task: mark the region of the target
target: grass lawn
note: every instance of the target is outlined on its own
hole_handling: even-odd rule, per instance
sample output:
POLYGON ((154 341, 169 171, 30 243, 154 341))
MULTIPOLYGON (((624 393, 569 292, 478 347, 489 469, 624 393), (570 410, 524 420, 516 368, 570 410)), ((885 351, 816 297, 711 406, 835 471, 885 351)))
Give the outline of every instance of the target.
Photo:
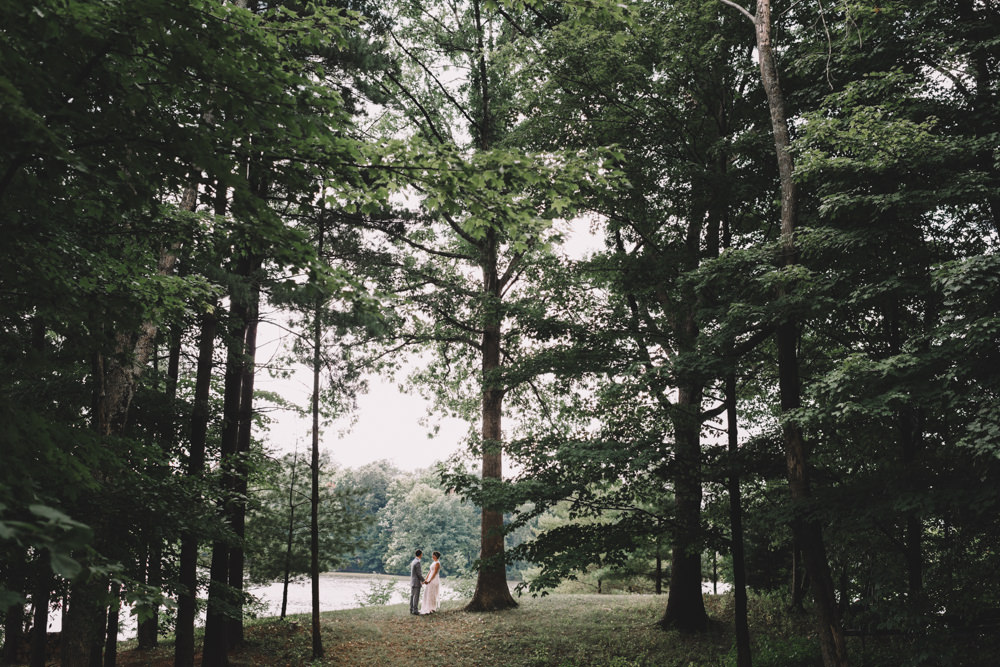
MULTIPOLYGON (((246 645, 230 654, 231 666, 256 666, 421 667, 721 667, 734 664, 731 596, 704 596, 711 623, 708 632, 694 635, 662 630, 655 624, 665 609, 666 595, 558 594, 542 598, 521 597, 517 609, 493 613, 469 613, 462 611, 463 601, 445 601, 439 613, 428 616, 411 616, 405 604, 325 612, 321 618, 325 659, 312 663, 309 616, 294 616, 283 622, 272 618, 247 622, 246 645)), ((848 651, 854 664, 875 667, 926 666, 997 667, 1000 643, 995 633, 955 634, 930 633, 895 637, 848 638, 848 651)), ((815 667, 822 664, 813 622, 808 614, 787 613, 781 596, 752 596, 749 611, 754 650, 754 667, 815 667)), ((139 652, 132 641, 120 645, 118 666, 171 667, 173 644, 166 638, 159 649, 139 652)))
MULTIPOLYGON (((550 665, 560 667, 607 666, 615 667, 719 665, 732 644, 732 631, 728 623, 714 622, 708 634, 694 636, 662 631, 655 624, 665 608, 666 595, 555 595, 542 598, 521 597, 517 609, 494 613, 467 613, 460 610, 464 602, 444 602, 438 614, 411 617, 405 604, 328 612, 321 615, 325 660, 316 664, 345 666, 444 667, 504 666, 519 667, 550 665)), ((269 618, 247 624, 247 646, 231 654, 232 665, 309 665, 311 653, 310 617, 297 615, 284 622, 269 618)), ((166 644, 157 650, 139 652, 125 643, 119 651, 118 665, 172 665, 172 647, 166 644)), ((728 617, 721 598, 705 598, 712 618, 728 617)))

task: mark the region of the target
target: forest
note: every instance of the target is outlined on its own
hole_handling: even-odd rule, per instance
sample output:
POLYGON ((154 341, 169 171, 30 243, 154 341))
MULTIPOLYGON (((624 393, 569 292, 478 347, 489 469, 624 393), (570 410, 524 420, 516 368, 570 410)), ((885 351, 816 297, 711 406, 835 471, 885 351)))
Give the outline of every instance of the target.
POLYGON ((422 534, 448 535, 453 564, 476 582, 462 613, 502 613, 573 578, 636 576, 663 594, 657 625, 698 635, 711 627, 702 584, 713 567, 731 587, 735 665, 753 664, 747 600, 777 593, 785 612, 812 618, 808 637, 827 667, 859 664, 856 641, 883 641, 899 665, 989 665, 1000 625, 1000 5, 990 0, 110 0, 0 0, 0 604, 4 663, 43 665, 54 641, 66 667, 114 666, 119 617, 135 608, 141 648, 171 641, 176 665, 223 665, 243 640, 247 582, 300 575, 313 581, 312 657, 324 657, 316 580, 332 567, 398 573, 422 534), (435 416, 465 419, 470 431, 462 453, 409 477, 388 463, 338 470, 331 424, 351 417, 371 378, 393 378, 429 401, 435 416), (268 427, 273 408, 300 410, 312 423, 301 453, 271 448, 268 427), (298 370, 312 378, 308 405, 255 387, 255 378, 298 370), (259 359, 258 324, 276 321, 288 332, 280 360, 259 359), (442 525, 420 525, 412 508, 432 506, 442 525), (52 613, 63 614, 59 638, 44 633, 52 613))

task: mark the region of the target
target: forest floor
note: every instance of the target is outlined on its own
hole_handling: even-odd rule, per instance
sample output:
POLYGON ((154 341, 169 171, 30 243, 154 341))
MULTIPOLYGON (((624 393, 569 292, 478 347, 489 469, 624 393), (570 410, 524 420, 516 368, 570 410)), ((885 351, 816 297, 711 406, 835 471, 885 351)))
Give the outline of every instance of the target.
MULTIPOLYGON (((540 598, 520 597, 518 608, 495 613, 469 613, 462 610, 463 601, 444 601, 439 612, 426 616, 410 616, 407 605, 377 606, 322 613, 321 624, 324 659, 313 662, 309 616, 259 619, 246 624, 246 644, 229 655, 232 667, 306 666, 373 667, 717 667, 735 665, 732 595, 704 596, 711 623, 706 633, 688 634, 663 630, 656 624, 665 609, 666 595, 558 594, 540 598)), ((788 614, 781 598, 751 598, 749 610, 755 667, 809 667, 822 664, 813 623, 808 614, 788 614)), ((995 650, 974 650, 965 642, 962 657, 932 639, 929 654, 927 642, 920 647, 896 640, 862 642, 853 636, 847 643, 855 664, 898 666, 904 664, 995 665, 995 650)), ((137 651, 134 641, 120 644, 117 663, 121 667, 169 667, 172 663, 172 643, 165 639, 157 649, 137 651)), ((996 639, 986 642, 998 649, 996 639)))
MULTIPOLYGON (((462 602, 443 602, 440 612, 425 616, 411 616, 406 605, 379 606, 322 613, 321 621, 324 660, 311 662, 310 618, 306 616, 291 617, 287 620, 263 619, 246 625, 247 645, 229 655, 231 666, 288 666, 309 665, 421 667, 531 666, 578 667, 589 666, 636 667, 648 665, 718 666, 724 664, 733 642, 731 624, 717 619, 731 617, 731 596, 705 596, 712 623, 708 632, 697 636, 661 630, 656 624, 665 607, 666 595, 578 595, 554 595, 541 598, 521 597, 517 609, 492 613, 469 613, 462 611, 462 602)), ((165 644, 156 650, 137 651, 132 643, 121 644, 117 664, 126 667, 172 665, 172 647, 165 644)))

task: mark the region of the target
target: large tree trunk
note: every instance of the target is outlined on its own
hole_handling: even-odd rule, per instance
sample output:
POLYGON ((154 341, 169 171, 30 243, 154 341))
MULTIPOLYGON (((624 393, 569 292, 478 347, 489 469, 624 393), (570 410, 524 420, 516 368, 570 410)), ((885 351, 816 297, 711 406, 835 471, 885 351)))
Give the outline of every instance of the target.
POLYGON ((76 583, 72 586, 68 608, 64 618, 66 622, 61 633, 61 649, 62 665, 69 667, 89 667, 91 663, 91 648, 95 641, 100 642, 103 629, 101 620, 107 589, 102 578, 91 578, 76 583))
POLYGON ((252 263, 250 296, 247 305, 244 349, 242 360, 241 394, 238 415, 238 428, 236 452, 235 499, 232 526, 238 542, 230 549, 229 564, 229 584, 236 595, 235 602, 238 611, 228 623, 228 644, 230 648, 240 645, 244 640, 243 607, 242 594, 244 586, 244 546, 247 490, 249 472, 247 463, 252 441, 253 396, 255 373, 256 343, 259 313, 260 287, 258 273, 262 262, 258 259, 252 263))
MULTIPOLYGON (((240 469, 238 448, 240 408, 247 351, 246 341, 250 326, 249 307, 245 299, 238 298, 235 289, 230 297, 230 334, 224 383, 220 464, 224 497, 222 503, 224 516, 228 525, 236 531, 240 469)), ((228 651, 230 647, 230 626, 233 619, 232 609, 238 605, 230 585, 230 567, 232 544, 225 540, 216 540, 213 545, 203 650, 204 664, 221 665, 228 664, 228 651)), ((250 276, 254 262, 244 255, 237 263, 236 276, 244 279, 250 276)))
POLYGON ((30 640, 30 667, 44 667, 46 663, 49 604, 53 583, 48 564, 43 558, 37 558, 36 563, 36 578, 32 595, 32 602, 34 607, 33 624, 30 640))
MULTIPOLYGON (((490 229, 480 247, 481 257, 483 306, 482 363, 482 407, 481 411, 482 465, 482 483, 489 496, 489 486, 502 484, 502 407, 505 389, 499 376, 501 365, 501 307, 503 287, 498 267, 499 240, 495 229, 490 229)), ((466 607, 466 611, 491 611, 516 607, 517 603, 510 593, 506 578, 503 512, 489 506, 487 501, 481 509, 481 539, 480 562, 476 588, 472 599, 466 607)), ((492 148, 496 120, 492 108, 492 99, 487 66, 481 3, 475 0, 472 4, 477 41, 476 63, 477 75, 474 79, 479 88, 478 131, 477 148, 483 152, 492 148)))
MULTIPOLYGON (((151 321, 143 324, 137 334, 117 334, 115 354, 106 358, 99 353, 95 359, 94 425, 101 437, 110 438, 124 432, 131 403, 139 380, 153 352, 157 331, 157 324, 151 321)), ((92 649, 96 648, 99 660, 103 634, 109 582, 105 575, 89 573, 72 586, 67 622, 62 632, 62 666, 67 667, 83 667, 92 664, 92 649)), ((104 553, 115 538, 106 516, 102 514, 91 523, 94 533, 94 546, 98 553, 104 553)), ((162 249, 157 268, 158 274, 165 276, 172 273, 177 260, 176 247, 162 249)), ((191 187, 185 190, 180 206, 187 211, 195 211, 198 189, 191 187)), ((99 471, 95 476, 101 482, 99 471)))
POLYGON ((111 584, 110 602, 107 619, 104 653, 103 667, 115 667, 117 655, 117 649, 121 603, 120 599, 122 587, 121 583, 116 581, 111 584))
MULTIPOLYGON (((231 303, 231 324, 224 384, 220 466, 223 472, 223 513, 228 524, 232 527, 235 511, 236 471, 239 407, 241 396, 243 354, 247 322, 245 310, 234 298, 231 303)), ((229 587, 230 542, 219 539, 213 544, 203 649, 203 660, 205 664, 222 666, 228 664, 230 611, 235 603, 229 587)))
POLYGON ((804 609, 803 605, 808 588, 808 579, 802 561, 802 553, 797 536, 793 533, 792 537, 791 552, 791 563, 789 587, 789 602, 788 609, 795 612, 804 613, 804 609))
POLYGON ((738 457, 737 401, 737 386, 735 373, 730 373, 725 379, 725 397, 727 412, 727 444, 729 463, 728 488, 730 505, 731 551, 733 562, 734 618, 737 654, 737 667, 751 667, 751 651, 748 619, 745 558, 744 553, 744 539, 738 457))
MULTIPOLYGON (((195 391, 191 422, 190 447, 187 474, 193 481, 201 478, 205 471, 207 435, 210 416, 210 398, 215 340, 218 328, 217 301, 213 301, 209 310, 203 315, 199 343, 195 391)), ((194 530, 182 534, 179 575, 181 586, 178 603, 174 659, 175 667, 193 667, 195 652, 194 626, 197 610, 198 577, 197 572, 199 545, 194 530)), ((214 202, 214 213, 219 216, 225 215, 228 204, 226 188, 221 183, 216 183, 214 202)))
MULTIPOLYGON (((502 406, 504 391, 499 375, 501 366, 501 318, 500 314, 501 288, 497 267, 497 246, 496 233, 491 230, 484 245, 483 280, 484 308, 484 323, 482 339, 482 482, 488 494, 491 486, 499 485, 502 481, 502 406)), ((484 504, 481 517, 481 541, 480 564, 475 592, 472 599, 466 607, 466 611, 490 611, 517 607, 507 584, 504 551, 504 528, 502 512, 484 504)))
MULTIPOLYGON (((319 573, 319 531, 320 437, 319 430, 320 422, 319 409, 322 360, 322 319, 323 299, 318 295, 314 311, 313 350, 312 369, 313 373, 312 412, 311 483, 310 556, 312 657, 314 661, 322 659, 324 652, 322 643, 320 617, 319 573)), ((324 228, 321 220, 318 232, 317 256, 322 258, 324 251, 324 228)))
MULTIPOLYGON (((180 360, 183 330, 180 324, 175 323, 171 328, 169 338, 168 363, 165 387, 165 398, 168 409, 162 421, 159 435, 161 446, 167 453, 171 450, 176 439, 175 406, 180 367, 180 360)), ((163 537, 155 521, 150 521, 149 530, 144 533, 144 552, 141 559, 146 585, 159 590, 162 585, 163 537)), ((139 649, 152 649, 158 644, 159 604, 154 602, 150 610, 150 617, 137 623, 137 640, 139 649)))
MULTIPOLYGON (((701 632, 709 626, 702 593, 702 550, 701 510, 703 494, 701 466, 701 442, 703 381, 700 375, 674 368, 679 375, 676 402, 669 408, 674 434, 674 465, 673 482, 675 503, 675 525, 667 606, 660 623, 663 628, 672 627, 691 632, 701 632)), ((700 263, 703 226, 707 220, 706 252, 718 255, 718 230, 721 220, 718 202, 698 198, 692 207, 684 236, 684 268, 688 271, 695 271, 700 263)), ((679 357, 696 354, 699 329, 696 311, 698 296, 693 290, 686 290, 682 307, 672 306, 665 294, 658 296, 666 312, 674 312, 671 323, 679 357)))
MULTIPOLYGON (((758 0, 755 19, 756 37, 762 82, 767 96, 778 163, 781 194, 781 223, 783 264, 790 267, 797 262, 795 237, 797 201, 789 132, 782 90, 778 78, 771 38, 770 0, 758 0)), ((791 499, 795 510, 804 510, 811 501, 811 494, 805 445, 801 428, 786 415, 800 407, 799 369, 797 355, 798 325, 790 316, 778 324, 776 338, 778 353, 780 403, 783 416, 782 427, 791 499)), ((814 519, 800 515, 792 521, 792 528, 801 546, 817 609, 819 633, 824 662, 827 667, 848 665, 845 639, 836 605, 836 601, 820 524, 814 519)), ((782 300, 786 295, 782 286, 777 297, 782 300)))
MULTIPOLYGON (((204 474, 206 455, 206 444, 210 410, 209 401, 216 333, 218 321, 213 308, 203 316, 200 336, 191 424, 190 447, 186 475, 192 480, 200 479, 204 474)), ((189 530, 183 534, 181 542, 179 579, 181 587, 178 597, 174 657, 174 667, 193 667, 195 650, 194 626, 196 617, 198 582, 197 572, 198 554, 198 542, 195 532, 189 530)))
MULTIPOLYGON (((103 653, 106 642, 106 631, 108 619, 108 612, 109 608, 106 604, 100 611, 99 623, 100 629, 99 636, 95 637, 90 647, 89 660, 90 667, 103 667, 103 653)), ((110 599, 108 591, 104 590, 105 597, 110 599)))
POLYGON ((685 386, 678 389, 678 397, 673 409, 675 469, 674 479, 676 528, 673 537, 671 573, 666 610, 660 622, 662 627, 674 627, 686 631, 704 631, 707 627, 708 619, 703 602, 701 560, 702 545, 700 520, 702 495, 700 433, 702 388, 695 386, 685 386))
MULTIPOLYGON (((159 531, 154 528, 146 538, 145 552, 141 562, 144 566, 145 582, 149 587, 160 588, 162 584, 162 543, 159 531)), ((137 629, 137 639, 138 649, 142 650, 151 649, 157 646, 158 638, 159 604, 152 605, 150 617, 139 622, 137 629)))
MULTIPOLYGON (((2 653, 0 653, 0 663, 7 665, 18 664, 18 652, 24 641, 24 622, 25 610, 23 602, 20 601, 5 608, 4 627, 4 641, 2 653)), ((21 591, 26 588, 27 572, 26 553, 18 549, 16 556, 8 561, 3 569, 5 587, 12 591, 21 591)))

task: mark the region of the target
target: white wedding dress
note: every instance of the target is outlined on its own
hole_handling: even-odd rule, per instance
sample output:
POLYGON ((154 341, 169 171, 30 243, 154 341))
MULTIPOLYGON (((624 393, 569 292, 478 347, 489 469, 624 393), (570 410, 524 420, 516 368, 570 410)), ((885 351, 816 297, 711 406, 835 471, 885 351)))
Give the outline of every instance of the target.
POLYGON ((424 586, 423 591, 423 596, 421 604, 421 614, 426 614, 438 611, 440 604, 439 598, 440 582, 440 562, 436 561, 432 563, 428 576, 429 583, 424 586))

